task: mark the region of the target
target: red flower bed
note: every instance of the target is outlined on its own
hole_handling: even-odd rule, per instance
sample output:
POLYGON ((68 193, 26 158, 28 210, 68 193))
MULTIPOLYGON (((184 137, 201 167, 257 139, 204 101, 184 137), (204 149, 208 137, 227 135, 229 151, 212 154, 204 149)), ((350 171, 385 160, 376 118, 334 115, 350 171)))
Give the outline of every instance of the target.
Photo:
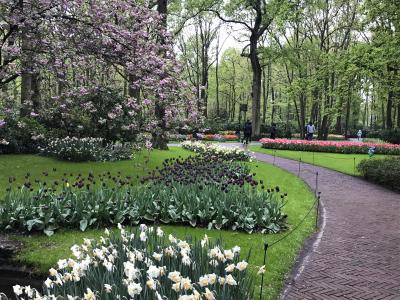
POLYGON ((315 140, 311 141, 305 140, 276 139, 264 138, 260 140, 263 148, 287 150, 309 151, 320 152, 345 153, 354 153, 367 154, 370 147, 374 147, 377 154, 383 154, 400 155, 400 145, 390 144, 380 144, 359 142, 341 141, 321 141, 315 140))

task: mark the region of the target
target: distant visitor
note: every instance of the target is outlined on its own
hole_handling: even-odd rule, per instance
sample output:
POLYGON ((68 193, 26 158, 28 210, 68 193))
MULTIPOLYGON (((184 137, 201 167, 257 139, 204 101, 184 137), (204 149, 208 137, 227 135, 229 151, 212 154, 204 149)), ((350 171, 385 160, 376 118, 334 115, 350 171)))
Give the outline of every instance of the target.
POLYGON ((311 121, 310 121, 306 127, 306 139, 309 140, 313 140, 313 136, 315 132, 315 127, 311 121))

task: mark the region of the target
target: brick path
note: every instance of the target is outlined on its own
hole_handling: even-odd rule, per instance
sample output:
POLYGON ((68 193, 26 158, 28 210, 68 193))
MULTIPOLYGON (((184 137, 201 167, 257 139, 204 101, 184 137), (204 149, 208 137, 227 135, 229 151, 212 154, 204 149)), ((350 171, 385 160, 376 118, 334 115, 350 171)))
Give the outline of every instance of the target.
MULTIPOLYGON (((282 299, 294 300, 305 299, 400 299, 400 194, 392 192, 386 189, 360 179, 323 168, 302 163, 300 175, 311 188, 315 188, 315 172, 319 172, 319 187, 324 211, 323 230, 319 232, 312 247, 300 255, 298 264, 281 296, 282 299)), ((295 161, 276 157, 274 164, 298 176, 299 163, 295 161)), ((256 152, 255 157, 261 161, 272 163, 274 157, 256 152)))

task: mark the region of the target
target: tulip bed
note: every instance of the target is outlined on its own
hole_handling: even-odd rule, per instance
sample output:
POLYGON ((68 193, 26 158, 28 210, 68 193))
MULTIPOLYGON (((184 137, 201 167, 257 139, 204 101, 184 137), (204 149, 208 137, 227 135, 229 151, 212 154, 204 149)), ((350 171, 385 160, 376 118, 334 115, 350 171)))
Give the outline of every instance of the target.
MULTIPOLYGON (((213 242, 206 236, 200 240, 180 240, 171 234, 167 239, 161 229, 141 225, 139 230, 131 232, 119 225, 120 235, 115 235, 106 230, 105 237, 101 237, 100 241, 85 239, 82 245, 72 245, 71 250, 74 258, 58 260, 57 269, 53 268, 49 270, 50 277, 44 282, 44 293, 28 286, 24 287, 18 285, 14 286, 14 292, 19 299, 125 299, 152 300, 169 299, 190 300, 210 299, 226 300, 230 299, 245 300, 253 298, 254 289, 253 278, 248 270, 248 262, 240 258, 240 247, 236 246, 231 249, 223 249, 220 240, 213 242)), ((265 272, 265 265, 259 268, 258 274, 265 272)))
POLYGON ((377 154, 381 154, 400 155, 400 145, 390 144, 362 143, 364 142, 336 141, 319 141, 315 140, 311 141, 305 140, 276 139, 275 139, 262 138, 260 142, 263 148, 286 150, 308 151, 317 152, 343 153, 346 154, 367 154, 370 147, 374 147, 377 154))
MULTIPOLYGON (((260 183, 253 178, 255 174, 249 174, 249 169, 240 163, 225 161, 226 151, 219 154, 205 152, 200 155, 183 159, 165 160, 163 168, 142 179, 143 186, 132 185, 132 177, 114 176, 108 172, 96 176, 90 172, 88 176, 67 174, 50 184, 36 180, 31 180, 28 173, 25 177, 27 182, 20 188, 11 185, 0 205, 0 229, 24 231, 42 231, 48 235, 52 235, 59 228, 81 229, 82 231, 92 227, 107 226, 123 223, 135 225, 141 222, 161 222, 165 224, 185 224, 219 229, 224 228, 249 232, 278 232, 286 229, 286 216, 282 211, 285 202, 285 195, 278 195, 279 188, 265 190, 263 185, 261 191, 255 188, 260 183)), ((15 178, 10 178, 12 184, 15 178)))

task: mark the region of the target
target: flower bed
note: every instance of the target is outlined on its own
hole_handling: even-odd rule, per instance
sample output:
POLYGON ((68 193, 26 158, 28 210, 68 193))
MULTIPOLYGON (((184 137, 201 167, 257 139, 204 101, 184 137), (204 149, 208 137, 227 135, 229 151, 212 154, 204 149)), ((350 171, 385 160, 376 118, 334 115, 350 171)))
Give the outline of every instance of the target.
POLYGON ((87 138, 67 137, 65 138, 58 138, 48 141, 47 145, 39 150, 43 155, 55 157, 62 160, 75 161, 111 161, 132 159, 133 147, 130 143, 109 143, 105 144, 103 138, 87 138))
POLYGON ((109 186, 93 187, 95 179, 91 179, 91 183, 85 183, 81 177, 72 187, 66 184, 62 191, 58 192, 43 186, 36 190, 30 191, 33 187, 10 191, 0 202, 0 230, 35 231, 42 231, 49 235, 59 228, 81 229, 94 228, 122 223, 135 225, 141 222, 161 222, 165 224, 186 224, 194 227, 198 226, 219 229, 224 228, 228 229, 246 231, 250 233, 257 231, 266 232, 277 232, 286 229, 286 217, 281 210, 285 203, 276 193, 269 191, 258 191, 238 186, 232 186, 222 189, 214 185, 179 184, 139 186, 124 186, 117 188, 109 186))
POLYGON ((180 144, 185 149, 199 153, 209 153, 223 158, 226 160, 231 160, 248 161, 251 157, 249 153, 237 147, 233 148, 224 147, 216 145, 199 142, 193 142, 187 141, 180 144))
POLYGON ((309 151, 320 152, 343 153, 347 153, 348 154, 352 153, 367 154, 370 147, 374 147, 377 154, 383 154, 400 155, 400 145, 386 144, 366 143, 360 142, 338 141, 314 141, 300 140, 278 139, 272 139, 264 138, 260 140, 263 148, 277 149, 286 150, 309 151))
MULTIPOLYGON (((254 290, 253 279, 248 269, 248 261, 240 259, 240 247, 236 246, 231 249, 223 249, 220 241, 212 242, 206 236, 200 241, 188 241, 180 240, 171 235, 167 239, 161 229, 141 225, 139 230, 131 232, 120 226, 121 235, 117 236, 106 231, 100 242, 93 240, 85 239, 83 245, 70 247, 74 258, 58 260, 58 268, 49 270, 50 276, 44 283, 44 296, 40 295, 38 291, 28 287, 14 286, 14 291, 19 298, 38 299, 136 299, 140 300, 181 299, 211 299, 225 300, 232 299, 243 300, 252 299, 254 290)), ((265 267, 259 269, 259 274, 264 273, 265 267)))

